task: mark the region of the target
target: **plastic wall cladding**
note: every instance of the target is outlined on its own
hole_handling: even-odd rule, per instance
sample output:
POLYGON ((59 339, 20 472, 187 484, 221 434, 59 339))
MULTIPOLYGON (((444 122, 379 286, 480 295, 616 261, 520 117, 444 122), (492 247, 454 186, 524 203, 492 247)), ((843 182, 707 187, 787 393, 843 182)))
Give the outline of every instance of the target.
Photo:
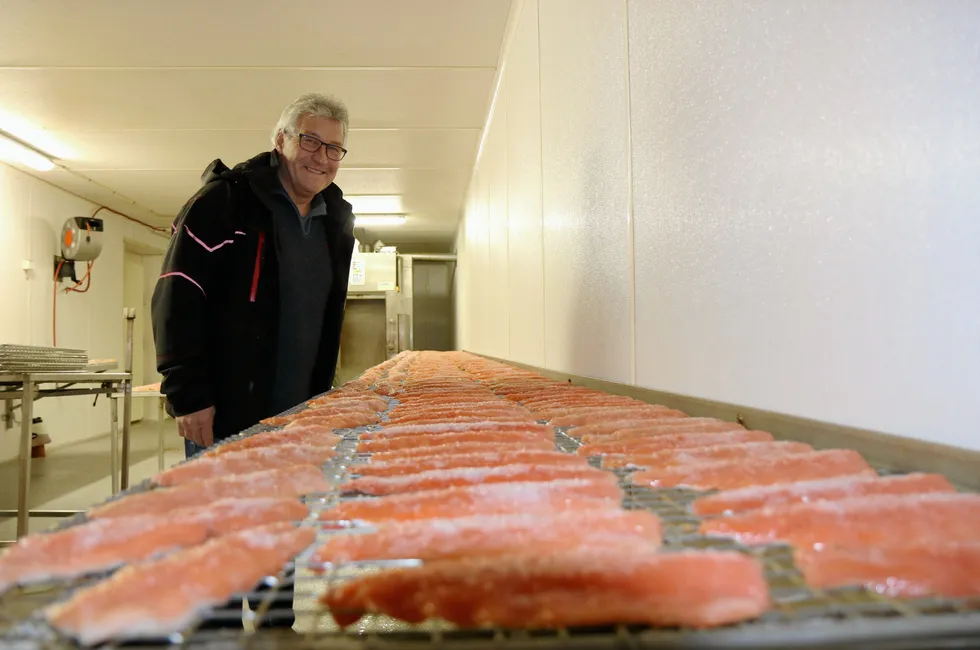
MULTIPOLYGON (((980 226, 980 6, 970 0, 866 0, 858 3, 788 0, 731 3, 678 0, 524 0, 504 62, 506 120, 492 120, 486 140, 504 142, 505 155, 481 155, 475 177, 506 178, 506 201, 474 182, 462 231, 474 223, 506 224, 508 236, 483 236, 483 245, 508 252, 475 250, 469 235, 459 265, 471 280, 489 260, 507 263, 507 300, 493 298, 492 326, 508 326, 510 335, 477 339, 460 332, 470 349, 566 372, 978 449, 980 443, 980 226)), ((495 293, 469 297, 470 318, 459 326, 477 332, 476 311, 495 293)), ((492 282, 504 281, 503 269, 492 268, 492 282)))

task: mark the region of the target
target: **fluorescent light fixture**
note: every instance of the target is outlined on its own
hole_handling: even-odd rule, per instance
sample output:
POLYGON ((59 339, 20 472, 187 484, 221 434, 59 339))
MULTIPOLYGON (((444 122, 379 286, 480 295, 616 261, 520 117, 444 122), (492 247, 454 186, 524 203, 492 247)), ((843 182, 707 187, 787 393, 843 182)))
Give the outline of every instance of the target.
POLYGON ((51 171, 54 167, 53 162, 45 156, 0 133, 0 160, 5 162, 17 164, 32 168, 39 171, 51 171))
POLYGON ((397 195, 358 195, 354 196, 344 196, 352 205, 354 214, 380 214, 384 215, 397 214, 403 214, 404 211, 402 207, 401 196, 397 195))
POLYGON ((406 217, 402 215, 355 215, 355 226, 359 227, 380 226, 397 226, 405 223, 406 217))
POLYGON ((42 153, 57 159, 71 159, 77 157, 76 153, 50 132, 33 124, 29 121, 18 115, 0 110, 0 130, 42 153))

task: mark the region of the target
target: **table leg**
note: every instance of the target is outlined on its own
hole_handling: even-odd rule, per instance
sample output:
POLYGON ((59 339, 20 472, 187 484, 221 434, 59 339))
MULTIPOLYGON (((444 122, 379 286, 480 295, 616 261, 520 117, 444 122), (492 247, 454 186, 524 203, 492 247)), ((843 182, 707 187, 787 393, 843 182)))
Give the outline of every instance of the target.
POLYGON ((164 440, 165 434, 165 418, 166 414, 164 402, 164 398, 158 398, 158 405, 158 470, 162 472, 165 468, 165 444, 164 440))
POLYGON ((33 414, 33 406, 35 387, 29 374, 23 377, 22 405, 21 403, 22 427, 20 445, 19 472, 19 487, 17 521, 17 537, 21 538, 29 533, 29 496, 31 477, 31 453, 33 414))
POLYGON ((124 308, 124 314, 126 322, 125 372, 129 374, 129 378, 124 381, 123 400, 122 449, 121 470, 121 487, 124 491, 129 488, 130 452, 130 441, 132 412, 133 364, 134 329, 136 314, 135 308, 124 308))
POLYGON ((109 394, 110 414, 110 463, 112 494, 114 495, 119 492, 119 470, 118 465, 119 461, 118 442, 118 399, 109 394))

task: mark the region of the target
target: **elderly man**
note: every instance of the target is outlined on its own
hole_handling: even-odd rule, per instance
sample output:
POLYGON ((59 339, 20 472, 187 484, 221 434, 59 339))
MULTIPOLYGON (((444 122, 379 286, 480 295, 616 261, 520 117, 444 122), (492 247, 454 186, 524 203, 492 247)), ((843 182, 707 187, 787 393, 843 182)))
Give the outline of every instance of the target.
POLYGON ((187 456, 331 388, 337 362, 354 238, 352 208, 333 182, 344 154, 349 115, 343 104, 320 94, 307 94, 286 107, 271 137, 274 148, 230 169, 217 159, 202 174, 203 187, 186 203, 173 223, 171 240, 152 299, 152 317, 159 372, 163 375, 162 388, 183 437, 187 456))

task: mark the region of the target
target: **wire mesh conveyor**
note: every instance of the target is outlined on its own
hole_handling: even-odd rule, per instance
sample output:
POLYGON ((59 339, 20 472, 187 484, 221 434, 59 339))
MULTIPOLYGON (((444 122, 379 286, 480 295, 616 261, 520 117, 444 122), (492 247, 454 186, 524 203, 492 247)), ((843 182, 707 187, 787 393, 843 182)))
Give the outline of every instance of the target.
MULTIPOLYGON (((713 630, 655 629, 640 626, 524 631, 495 629, 461 630, 435 620, 413 626, 382 615, 367 616, 351 627, 341 631, 318 599, 330 586, 351 576, 393 566, 416 564, 415 559, 350 563, 334 567, 316 566, 310 559, 314 548, 327 537, 357 526, 347 522, 319 522, 318 514, 350 496, 333 493, 307 496, 311 514, 302 525, 317 527, 317 542, 276 575, 267 577, 258 589, 214 610, 186 630, 168 639, 134 644, 110 644, 104 647, 231 649, 326 648, 434 648, 469 650, 492 647, 552 649, 560 647, 591 648, 882 648, 886 649, 980 647, 980 599, 953 600, 930 598, 899 601, 857 587, 824 591, 809 587, 793 563, 791 549, 783 544, 749 549, 731 540, 704 537, 697 533, 699 520, 687 507, 701 492, 678 488, 652 489, 627 483, 627 470, 618 470, 627 508, 655 511, 663 523, 664 551, 695 548, 733 549, 756 556, 763 562, 773 601, 771 610, 755 621, 713 630), (264 627, 264 623, 295 614, 293 629, 264 627), (256 607, 250 610, 243 600, 256 607)), ((17 589, 0 597, 0 647, 21 650, 65 650, 76 645, 58 637, 39 615, 39 609, 97 581, 101 575, 64 585, 17 589)), ((358 435, 374 426, 347 431, 337 448, 338 455, 323 465, 325 475, 335 487, 357 474, 357 467, 370 457, 355 451, 358 435)), ((556 448, 572 454, 581 443, 558 428, 555 436, 556 448)), ((133 487, 128 493, 150 489, 146 483, 133 487)), ((248 435, 267 429, 259 425, 241 435, 248 435)), ((81 516, 63 525, 76 524, 81 516)))

